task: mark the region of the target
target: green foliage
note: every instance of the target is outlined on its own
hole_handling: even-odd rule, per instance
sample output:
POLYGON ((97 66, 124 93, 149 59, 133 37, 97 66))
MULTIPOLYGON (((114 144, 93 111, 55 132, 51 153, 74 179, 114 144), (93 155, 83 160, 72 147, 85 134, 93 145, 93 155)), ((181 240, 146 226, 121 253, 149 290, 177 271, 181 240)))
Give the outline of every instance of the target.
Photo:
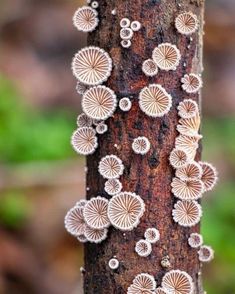
POLYGON ((227 118, 209 119, 204 118, 202 131, 203 133, 203 143, 204 147, 203 152, 203 158, 208 159, 213 158, 211 159, 222 158, 226 160, 230 159, 226 163, 235 165, 235 138, 234 134, 235 126, 235 117, 225 117, 227 118))
POLYGON ((235 125, 235 118, 222 118, 220 119, 208 119, 204 120, 203 130, 204 140, 204 146, 203 159, 214 162, 227 172, 219 170, 221 179, 213 191, 208 196, 208 193, 204 195, 203 208, 204 212, 202 222, 202 232, 206 244, 211 244, 215 251, 215 259, 210 265, 206 266, 204 272, 205 288, 208 293, 219 294, 226 294, 235 293, 235 282, 234 278, 235 270, 235 236, 234 232, 235 224, 235 203, 234 199, 235 183, 233 180, 235 167, 235 139, 234 135, 235 125))
POLYGON ((0 202, 0 222, 4 224, 4 226, 5 226, 12 229, 17 229, 23 226, 29 214, 30 210, 29 204, 25 197, 21 194, 16 192, 10 192, 4 195, 1 195, 0 202))
POLYGON ((65 159, 74 155, 69 140, 74 127, 75 115, 72 115, 64 111, 58 110, 46 113, 38 112, 23 104, 17 93, 9 82, 0 75, 0 157, 2 162, 21 162, 41 160, 52 160, 65 159))

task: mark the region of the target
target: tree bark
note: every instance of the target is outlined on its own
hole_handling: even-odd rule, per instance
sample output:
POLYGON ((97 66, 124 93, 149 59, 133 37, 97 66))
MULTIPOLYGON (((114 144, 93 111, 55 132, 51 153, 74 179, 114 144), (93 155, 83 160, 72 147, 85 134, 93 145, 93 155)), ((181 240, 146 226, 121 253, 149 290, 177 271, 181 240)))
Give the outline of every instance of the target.
MULTIPOLYGON (((99 28, 88 36, 88 43, 103 48, 111 55, 113 62, 113 73, 106 84, 116 92, 118 99, 129 96, 133 103, 132 109, 126 113, 117 109, 113 117, 107 121, 109 129, 105 135, 99 136, 99 147, 94 155, 88 157, 87 162, 88 169, 87 178, 87 198, 95 197, 99 195, 110 198, 104 191, 104 180, 98 173, 98 164, 103 155, 114 154, 121 158, 125 167, 124 175, 120 179, 123 185, 123 191, 134 192, 142 197, 146 206, 146 210, 138 227, 132 231, 124 233, 111 227, 109 231, 108 239, 98 245, 86 243, 85 248, 84 294, 97 294, 126 293, 129 286, 136 275, 142 272, 154 275, 159 286, 163 275, 169 270, 161 266, 161 261, 165 256, 169 256, 170 268, 184 270, 192 276, 195 284, 195 294, 203 293, 200 276, 200 264, 198 260, 197 251, 191 249, 186 242, 191 232, 199 232, 200 226, 198 225, 192 228, 184 228, 175 223, 172 218, 172 210, 176 199, 172 196, 170 184, 175 173, 168 161, 169 155, 174 146, 177 134, 176 127, 178 120, 176 108, 180 101, 189 97, 181 88, 180 78, 187 73, 202 73, 202 47, 204 0, 131 0, 99 0, 99 28), (170 112, 162 118, 151 119, 141 111, 138 104, 138 95, 141 89, 151 83, 159 83, 172 95, 173 105, 170 112), (151 57, 152 50, 161 42, 170 42, 178 47, 182 56, 181 62, 176 71, 159 71, 156 77, 148 78, 142 73, 141 66, 143 61, 151 57), (198 16, 200 23, 200 29, 191 38, 177 33, 173 23, 179 12, 191 11, 198 16), (138 240, 143 238, 144 232, 148 227, 157 227, 161 235, 160 241, 153 246, 152 254, 147 258, 139 257, 134 250, 135 244, 138 240), (119 22, 123 17, 140 21, 142 25, 142 29, 134 34, 131 47, 127 49, 121 48, 119 35, 120 29, 119 22), (151 151, 144 156, 134 154, 131 148, 132 139, 139 136, 145 136, 151 141, 151 151), (115 271, 109 270, 108 261, 115 255, 120 263, 119 269, 115 271), (111 13, 112 9, 116 9, 116 16, 111 13)), ((200 94, 194 94, 189 96, 200 104, 200 94)), ((197 159, 201 158, 199 149, 197 159)))

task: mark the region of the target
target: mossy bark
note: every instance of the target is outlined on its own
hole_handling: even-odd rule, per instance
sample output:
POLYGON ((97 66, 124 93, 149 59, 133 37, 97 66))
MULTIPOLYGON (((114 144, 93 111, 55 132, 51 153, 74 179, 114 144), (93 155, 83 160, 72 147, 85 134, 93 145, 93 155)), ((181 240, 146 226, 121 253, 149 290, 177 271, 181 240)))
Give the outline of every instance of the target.
MULTIPOLYGON (((119 99, 123 97, 130 97, 133 104, 132 109, 126 113, 117 109, 113 117, 107 120, 109 129, 107 133, 99 136, 99 147, 94 155, 88 157, 87 162, 88 170, 87 177, 87 199, 99 195, 110 198, 104 191, 104 180, 98 173, 98 164, 101 158, 108 154, 115 154, 121 158, 125 166, 125 173, 120 179, 123 185, 123 190, 137 193, 144 199, 146 206, 146 211, 139 226, 131 232, 124 233, 113 228, 109 229, 108 239, 98 245, 86 243, 85 251, 84 294, 116 294, 126 293, 128 287, 136 275, 142 272, 154 275, 159 285, 163 276, 168 269, 161 267, 161 260, 168 255, 171 264, 170 269, 179 269, 184 270, 192 276, 195 283, 195 294, 203 293, 200 278, 200 264, 198 260, 197 251, 189 248, 187 241, 190 233, 200 231, 200 225, 190 228, 183 228, 172 221, 172 209, 176 200, 172 195, 170 185, 175 172, 169 164, 168 157, 174 146, 175 139, 177 135, 176 127, 178 120, 176 108, 180 101, 190 97, 182 91, 180 79, 186 73, 202 73, 202 41, 204 1, 178 0, 99 0, 99 17, 100 21, 98 29, 89 35, 87 43, 103 48, 111 55, 113 62, 113 72, 106 85, 115 91, 119 99), (172 95, 173 105, 170 112, 162 118, 153 119, 145 115, 140 109, 138 103, 138 95, 141 89, 151 83, 159 83, 172 95), (181 62, 176 71, 159 71, 156 77, 148 78, 142 73, 141 66, 144 60, 150 58, 153 49, 162 42, 170 42, 178 47, 182 56, 181 62), (197 15, 200 21, 200 28, 191 38, 177 33, 174 24, 175 17, 182 11, 191 11, 197 15), (136 241, 142 238, 145 230, 150 227, 157 227, 161 235, 160 241, 153 246, 152 254, 146 258, 139 257, 134 250, 136 241), (131 20, 139 20, 142 25, 141 31, 133 33, 132 46, 128 49, 121 48, 119 35, 120 29, 119 22, 123 17, 127 17, 131 20), (151 141, 151 151, 144 156, 134 154, 131 148, 132 140, 138 136, 145 136, 151 141), (120 262, 120 268, 114 272, 108 268, 108 261, 115 255, 120 262), (115 9, 116 15, 110 13, 115 9)), ((200 94, 194 94, 189 96, 200 104, 200 94)), ((197 155, 200 159, 200 149, 197 155)))

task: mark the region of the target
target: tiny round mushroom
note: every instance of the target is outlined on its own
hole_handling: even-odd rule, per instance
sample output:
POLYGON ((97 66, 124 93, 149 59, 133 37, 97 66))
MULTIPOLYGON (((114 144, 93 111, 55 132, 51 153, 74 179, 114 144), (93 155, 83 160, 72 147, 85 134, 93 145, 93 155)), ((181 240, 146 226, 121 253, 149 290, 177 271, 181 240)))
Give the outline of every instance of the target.
MULTIPOLYGON (((135 290, 132 294, 135 293, 154 293, 151 291, 155 291, 157 284, 156 286, 156 282, 154 276, 151 275, 146 273, 140 273, 142 274, 138 274, 134 279, 132 285, 133 285, 135 290)), ((129 291, 128 294, 130 293, 129 291)))
POLYGON ((119 261, 115 258, 111 258, 113 259, 110 259, 108 264, 110 268, 110 269, 114 270, 118 268, 119 266, 119 261))
POLYGON ((120 27, 123 28, 128 28, 129 27, 131 22, 130 21, 128 18, 122 18, 120 22, 120 27))
POLYGON ((187 165, 189 161, 189 157, 186 151, 182 149, 181 149, 176 148, 171 151, 169 159, 171 165, 176 169, 181 168, 187 165))
POLYGON ((115 155, 108 155, 104 157, 103 157, 99 163, 98 170, 99 172, 104 178, 109 179, 113 179, 118 178, 122 175, 124 170, 124 166, 121 159, 115 155))
POLYGON ((201 77, 197 74, 189 73, 191 74, 185 74, 181 79, 182 85, 182 89, 188 93, 188 94, 195 93, 196 93, 202 88, 203 84, 201 77))
POLYGON ((154 61, 155 61, 157 65, 161 70, 165 70, 167 71, 172 70, 176 70, 176 69, 180 62, 181 56, 179 49, 174 45, 169 43, 163 43, 157 46, 153 51, 152 57, 154 61))
POLYGON ((94 153, 97 147, 98 147, 98 143, 96 135, 96 133, 93 128, 89 127, 81 127, 83 128, 78 128, 73 134, 71 138, 71 144, 74 150, 78 153, 84 155, 88 155, 94 153))
POLYGON ((187 227, 192 227, 199 223, 200 220, 202 215, 202 210, 201 206, 197 201, 193 200, 181 200, 177 202, 176 202, 173 209, 172 214, 174 221, 180 225, 180 226, 187 227))
POLYGON ((124 48, 129 48, 131 45, 132 44, 130 40, 122 40, 121 42, 121 46, 124 48))
POLYGON ((83 6, 76 11, 73 17, 73 23, 76 28, 80 31, 85 32, 91 32, 95 30, 95 29, 98 25, 99 21, 97 11, 92 8, 88 6, 83 6))
POLYGON ((155 60, 150 59, 148 59, 144 61, 142 65, 142 70, 146 76, 152 77, 156 75, 157 75, 158 71, 158 69, 157 64, 153 61, 155 60))
POLYGON ((93 119, 104 120, 112 116, 116 109, 117 103, 116 95, 113 90, 105 86, 95 86, 86 91, 82 99, 82 108, 84 112, 85 113, 90 117, 93 119))
POLYGON ((107 133, 108 127, 105 123, 101 122, 103 123, 98 124, 96 127, 96 132, 99 134, 104 134, 106 131, 107 133))
POLYGON ((140 196, 130 192, 122 192, 118 194, 117 194, 111 198, 109 202, 108 211, 108 216, 111 223, 114 227, 122 231, 131 231, 136 227, 138 226, 139 222, 145 211, 145 206, 144 202, 140 196))
POLYGON ((172 194, 173 192, 174 196, 182 200, 197 200, 202 197, 203 193, 203 183, 202 181, 197 179, 189 180, 181 180, 180 178, 174 177, 171 184, 172 190, 172 194))
POLYGON ((165 115, 169 112, 172 105, 172 98, 170 94, 159 84, 150 84, 142 89, 139 94, 139 105, 141 110, 147 115, 155 118, 157 117, 161 117, 165 115))
POLYGON ((214 257, 214 251, 210 246, 204 245, 202 246, 201 247, 198 252, 199 259, 201 262, 205 262, 207 263, 211 261, 214 257))
POLYGON ((86 226, 83 214, 84 207, 79 207, 75 205, 75 206, 68 211, 65 217, 64 221, 65 227, 68 232, 69 233, 74 236, 84 235, 85 230, 86 226))
POLYGON ((134 31, 139 31, 141 28, 141 23, 138 21, 135 21, 131 22, 131 29, 134 31))
POLYGON ((100 6, 99 5, 98 1, 94 1, 91 3, 91 7, 94 9, 96 9, 100 6))
POLYGON ((217 171, 213 165, 209 163, 205 162, 199 162, 202 168, 202 175, 201 179, 204 185, 204 192, 212 190, 216 183, 217 183, 218 177, 217 171))
POLYGON ((96 243, 96 244, 100 243, 106 239, 107 238, 108 230, 107 228, 101 229, 93 229, 88 226, 87 226, 84 234, 88 241, 92 243, 96 243))
POLYGON ((127 97, 124 97, 120 99, 119 103, 119 107, 122 111, 126 112, 130 110, 132 106, 132 104, 131 100, 127 97))
POLYGON ((148 153, 150 149, 151 145, 147 137, 141 136, 143 137, 139 137, 135 138, 132 144, 132 148, 135 153, 137 154, 144 155, 148 153))
POLYGON ((177 270, 172 270, 168 272, 167 272, 162 279, 162 286, 167 292, 176 294, 176 293, 181 294, 193 294, 194 290, 194 286, 192 277, 187 273, 185 271, 177 270))
POLYGON ((105 192, 112 196, 113 196, 121 192, 122 188, 122 183, 117 179, 110 179, 105 182, 105 186, 104 188, 105 192))
POLYGON ((191 12, 185 12, 183 13, 178 15, 175 21, 175 26, 178 32, 184 35, 189 35, 195 33, 198 28, 199 22, 197 16, 195 15, 191 12))
POLYGON ((120 31, 120 38, 123 40, 130 40, 133 36, 133 31, 129 28, 122 28, 120 31))
POLYGON ((89 227, 95 229, 100 230, 109 227, 110 223, 107 213, 108 204, 108 200, 106 198, 98 196, 99 197, 94 197, 88 201, 87 202, 83 210, 83 216, 86 223, 89 227))
POLYGON ((200 248, 198 247, 202 246, 203 242, 203 238, 201 234, 195 233, 191 233, 189 238, 188 239, 188 245, 189 243, 190 247, 195 248, 200 248))
POLYGON ((88 241, 85 236, 86 235, 83 234, 76 236, 78 241, 81 243, 86 243, 88 241))
POLYGON ((150 242, 146 240, 142 239, 140 240, 136 243, 135 250, 138 255, 142 257, 146 257, 150 255, 152 251, 152 246, 150 242))
POLYGON ((147 241, 151 243, 157 243, 155 242, 159 241, 160 237, 160 235, 159 231, 155 228, 148 228, 145 232, 144 236, 147 241))
POLYGON ((73 75, 82 83, 89 86, 93 86, 98 85, 104 82, 108 79, 111 74, 112 68, 112 60, 108 53, 98 47, 90 46, 82 49, 78 51, 75 55, 72 62, 72 67, 73 75))
POLYGON ((91 127, 92 125, 92 119, 84 113, 80 113, 82 114, 78 115, 77 120, 77 126, 81 128, 82 127, 91 127))

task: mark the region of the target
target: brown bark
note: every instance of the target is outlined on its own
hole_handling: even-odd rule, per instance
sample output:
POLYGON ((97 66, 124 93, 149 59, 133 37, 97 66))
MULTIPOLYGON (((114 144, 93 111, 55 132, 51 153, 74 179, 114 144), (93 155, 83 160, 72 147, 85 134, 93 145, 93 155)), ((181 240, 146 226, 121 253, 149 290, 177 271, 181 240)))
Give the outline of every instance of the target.
MULTIPOLYGON (((99 14, 100 20, 99 29, 90 35, 88 39, 89 43, 105 49, 112 57, 114 66, 111 77, 106 84, 115 91, 119 99, 126 96, 132 98, 133 104, 132 109, 127 113, 121 112, 118 108, 112 118, 108 120, 109 132, 99 137, 99 148, 87 161, 88 166, 87 183, 89 190, 87 194, 87 199, 99 195, 110 198, 104 191, 104 182, 97 169, 100 159, 107 154, 115 154, 121 158, 125 166, 125 171, 121 179, 125 191, 130 191, 138 194, 144 199, 146 206, 146 211, 139 226, 131 232, 124 233, 111 227, 109 231, 108 239, 99 245, 89 244, 85 245, 85 260, 84 293, 89 294, 97 294, 126 293, 128 287, 136 275, 142 272, 154 275, 159 285, 163 276, 168 269, 161 267, 161 259, 168 255, 170 259, 171 269, 179 269, 184 270, 192 276, 196 286, 195 294, 201 294, 202 290, 199 273, 200 267, 196 250, 190 249, 187 243, 187 239, 190 233, 199 231, 199 226, 191 228, 183 228, 172 221, 172 209, 176 200, 172 195, 170 186, 174 171, 170 166, 168 160, 169 155, 174 146, 175 138, 177 136, 176 127, 178 120, 176 108, 179 102, 189 97, 182 91, 180 80, 185 73, 195 72, 201 73, 202 49, 202 33, 204 1, 183 0, 179 1, 165 0, 99 0, 99 14), (174 102, 171 110, 164 118, 151 119, 140 110, 138 103, 138 95, 141 89, 150 83, 160 83, 172 96, 174 102), (141 66, 143 61, 151 57, 152 49, 162 42, 169 42, 176 45, 181 52, 182 58, 177 70, 168 72, 160 71, 156 77, 148 78, 142 73, 141 66), (201 24, 199 31, 190 38, 177 33, 174 26, 174 21, 177 15, 184 11, 191 11, 197 15, 201 24), (161 235, 160 242, 154 245, 152 254, 146 258, 140 257, 134 252, 135 242, 142 238, 145 230, 150 227, 157 227, 161 235), (132 45, 129 49, 123 49, 120 45, 119 33, 120 29, 119 22, 124 16, 141 22, 143 28, 134 34, 132 45), (131 143, 134 137, 145 135, 151 141, 151 151, 145 156, 135 155, 131 149, 131 143), (120 268, 114 272, 108 268, 108 261, 115 255, 120 262, 120 268), (118 12, 115 16, 110 13, 114 8, 118 12)), ((200 95, 196 94, 189 96, 199 103, 200 95)))

